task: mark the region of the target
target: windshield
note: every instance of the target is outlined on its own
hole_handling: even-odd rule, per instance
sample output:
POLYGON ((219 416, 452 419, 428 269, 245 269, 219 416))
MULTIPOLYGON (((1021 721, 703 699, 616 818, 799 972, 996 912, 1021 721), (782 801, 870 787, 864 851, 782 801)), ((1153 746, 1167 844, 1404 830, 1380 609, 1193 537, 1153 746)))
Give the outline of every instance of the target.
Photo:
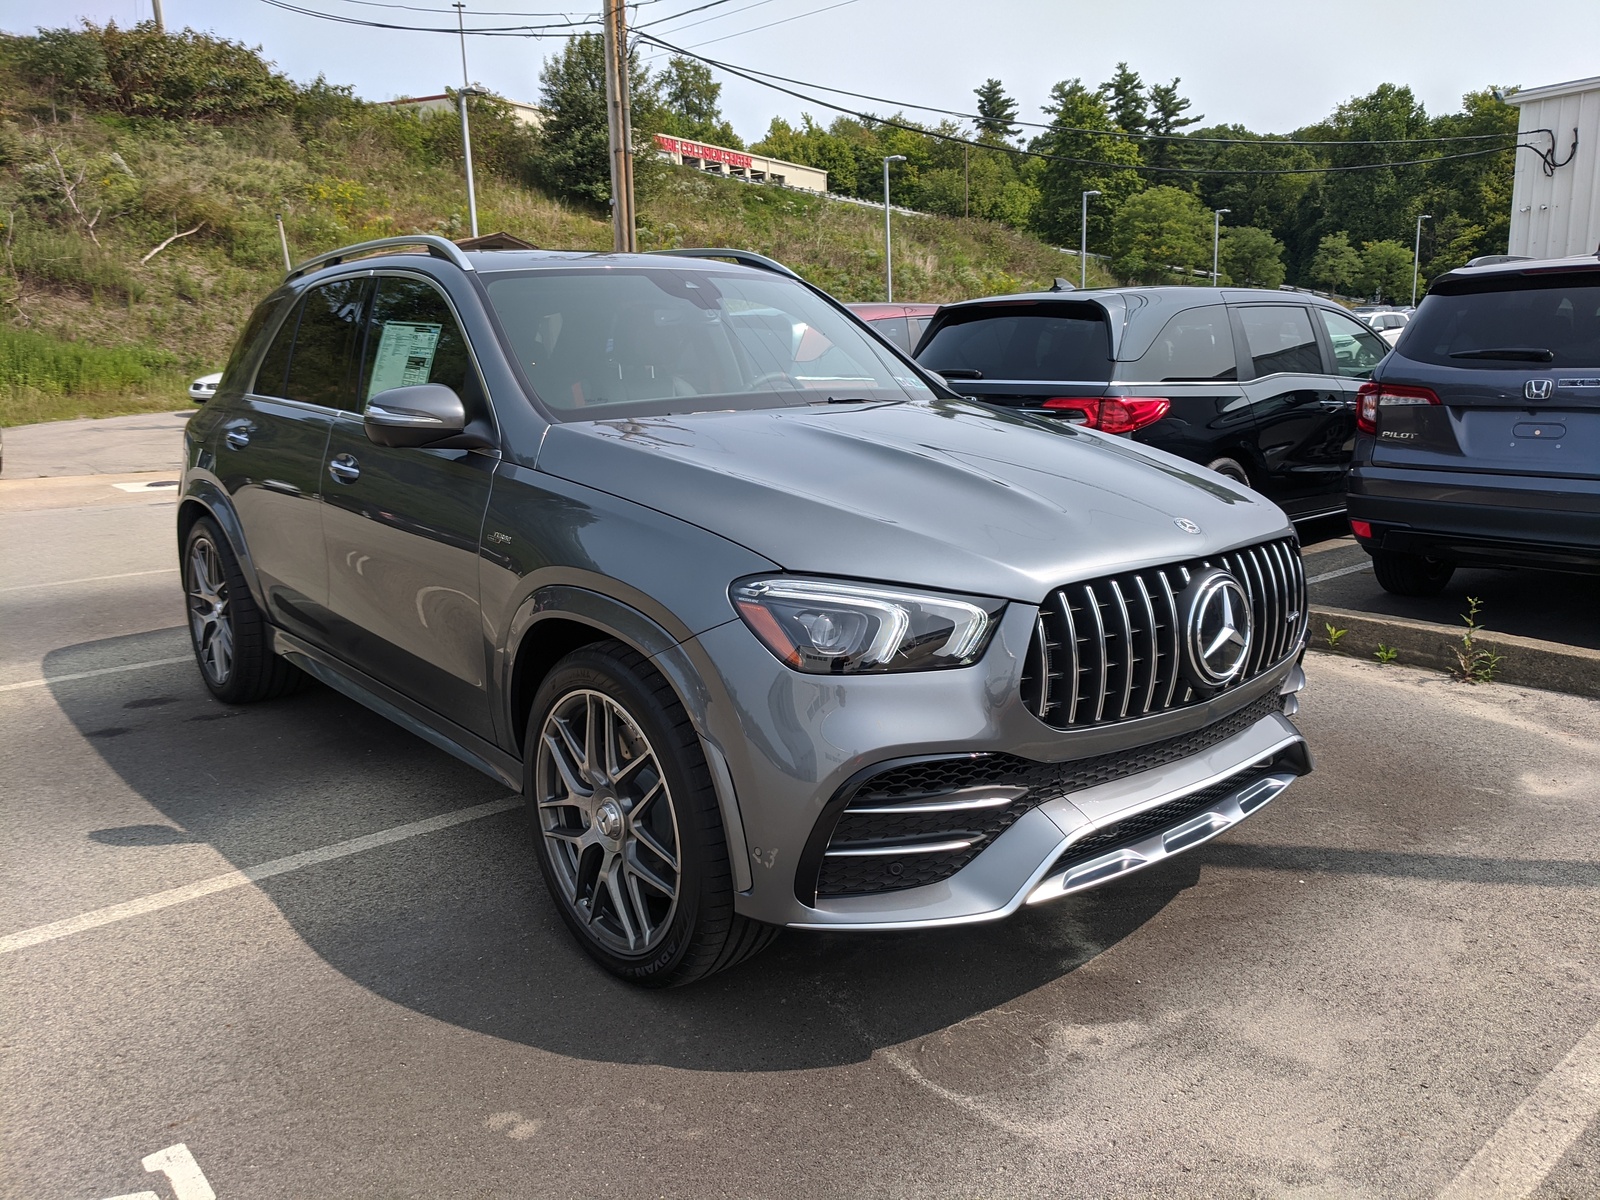
POLYGON ((832 307, 796 281, 712 269, 628 268, 510 272, 486 277, 487 291, 512 350, 537 395, 557 419, 576 420, 805 404, 831 400, 902 400, 932 396, 907 366, 832 307))
POLYGON ((1600 368, 1600 288, 1591 272, 1588 276, 1510 277, 1492 290, 1427 295, 1402 335, 1399 352, 1412 360, 1431 364, 1527 370, 1530 363, 1557 367, 1600 368))
POLYGON ((1103 309, 1092 304, 1036 306, 1020 311, 1014 307, 986 308, 951 314, 935 331, 916 357, 924 367, 953 377, 1023 381, 1108 381, 1111 377, 1110 339, 1103 309))

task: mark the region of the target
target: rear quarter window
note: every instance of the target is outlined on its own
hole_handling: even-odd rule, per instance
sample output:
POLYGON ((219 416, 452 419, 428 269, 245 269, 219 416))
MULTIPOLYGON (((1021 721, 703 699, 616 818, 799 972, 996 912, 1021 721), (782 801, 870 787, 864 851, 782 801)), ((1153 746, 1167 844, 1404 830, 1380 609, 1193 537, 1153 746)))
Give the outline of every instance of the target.
POLYGON ((1531 366, 1600 368, 1600 281, 1593 272, 1582 275, 1514 276, 1473 282, 1473 288, 1429 293, 1402 335, 1399 352, 1409 359, 1434 365, 1527 370, 1531 366), (1525 352, 1498 359, 1484 353, 1497 350, 1525 352))
POLYGON ((1208 382, 1237 380, 1237 366, 1231 328, 1226 307, 1220 304, 1186 310, 1171 318, 1148 349, 1139 359, 1122 364, 1121 379, 1139 382, 1208 382))
POLYGON ((933 331, 927 344, 921 348, 917 360, 933 371, 977 371, 979 378, 1024 381, 1105 381, 1111 378, 1110 336, 1104 313, 1097 305, 1080 304, 1020 310, 1013 308, 979 309, 953 316, 933 331))

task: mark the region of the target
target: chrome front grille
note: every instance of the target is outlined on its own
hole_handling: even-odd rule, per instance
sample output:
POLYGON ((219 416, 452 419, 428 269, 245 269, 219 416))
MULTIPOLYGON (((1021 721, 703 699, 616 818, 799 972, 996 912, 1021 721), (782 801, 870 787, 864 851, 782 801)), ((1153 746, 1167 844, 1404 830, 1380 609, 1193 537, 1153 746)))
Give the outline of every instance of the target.
POLYGON ((1186 682, 1180 659, 1179 597, 1195 573, 1212 566, 1225 569, 1236 578, 1249 598, 1255 634, 1245 666, 1231 686, 1250 680, 1298 648, 1308 622, 1304 573, 1296 539, 1285 538, 1214 556, 1075 583, 1054 590, 1041 606, 1021 685, 1022 701, 1044 723, 1063 729, 1105 724, 1180 707, 1202 698, 1186 682))

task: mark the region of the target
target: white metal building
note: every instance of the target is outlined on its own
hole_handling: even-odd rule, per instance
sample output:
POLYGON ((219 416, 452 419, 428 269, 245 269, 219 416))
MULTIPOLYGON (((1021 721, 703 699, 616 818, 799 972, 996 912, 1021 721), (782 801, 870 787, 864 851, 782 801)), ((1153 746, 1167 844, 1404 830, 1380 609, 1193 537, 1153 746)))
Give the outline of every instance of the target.
POLYGON ((1507 102, 1520 107, 1520 142, 1549 154, 1517 149, 1508 253, 1536 258, 1547 258, 1596 253, 1600 248, 1600 76, 1519 91, 1507 96, 1507 102))
POLYGON ((827 189, 828 171, 744 151, 739 151, 657 133, 654 137, 659 153, 673 162, 716 174, 742 179, 748 182, 769 182, 809 191, 825 193, 827 189))

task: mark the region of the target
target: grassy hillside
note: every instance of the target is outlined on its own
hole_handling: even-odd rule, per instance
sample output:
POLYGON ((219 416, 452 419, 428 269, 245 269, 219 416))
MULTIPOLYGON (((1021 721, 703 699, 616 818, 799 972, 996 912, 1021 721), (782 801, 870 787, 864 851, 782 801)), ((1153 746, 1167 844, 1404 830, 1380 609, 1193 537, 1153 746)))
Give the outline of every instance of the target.
MULTIPOLYGON (((312 85, 294 110, 219 123, 85 112, 61 105, 14 68, 15 57, 0 45, 0 424, 181 407, 187 377, 219 368, 251 306, 281 279, 282 261, 272 214, 282 211, 295 259, 367 238, 414 232, 463 234, 464 195, 451 118, 416 119, 312 85), (193 231, 148 257, 163 239, 193 231)), ((882 296, 882 217, 871 208, 664 167, 649 170, 639 208, 643 249, 720 244, 753 249, 782 260, 846 301, 882 296)), ((1048 284, 1053 275, 1076 273, 1076 259, 1025 235, 987 221, 895 216, 897 299, 945 301, 1048 284)), ((558 203, 522 181, 527 172, 497 164, 491 127, 479 182, 480 228, 509 231, 542 247, 607 249, 611 232, 599 214, 558 203)))

